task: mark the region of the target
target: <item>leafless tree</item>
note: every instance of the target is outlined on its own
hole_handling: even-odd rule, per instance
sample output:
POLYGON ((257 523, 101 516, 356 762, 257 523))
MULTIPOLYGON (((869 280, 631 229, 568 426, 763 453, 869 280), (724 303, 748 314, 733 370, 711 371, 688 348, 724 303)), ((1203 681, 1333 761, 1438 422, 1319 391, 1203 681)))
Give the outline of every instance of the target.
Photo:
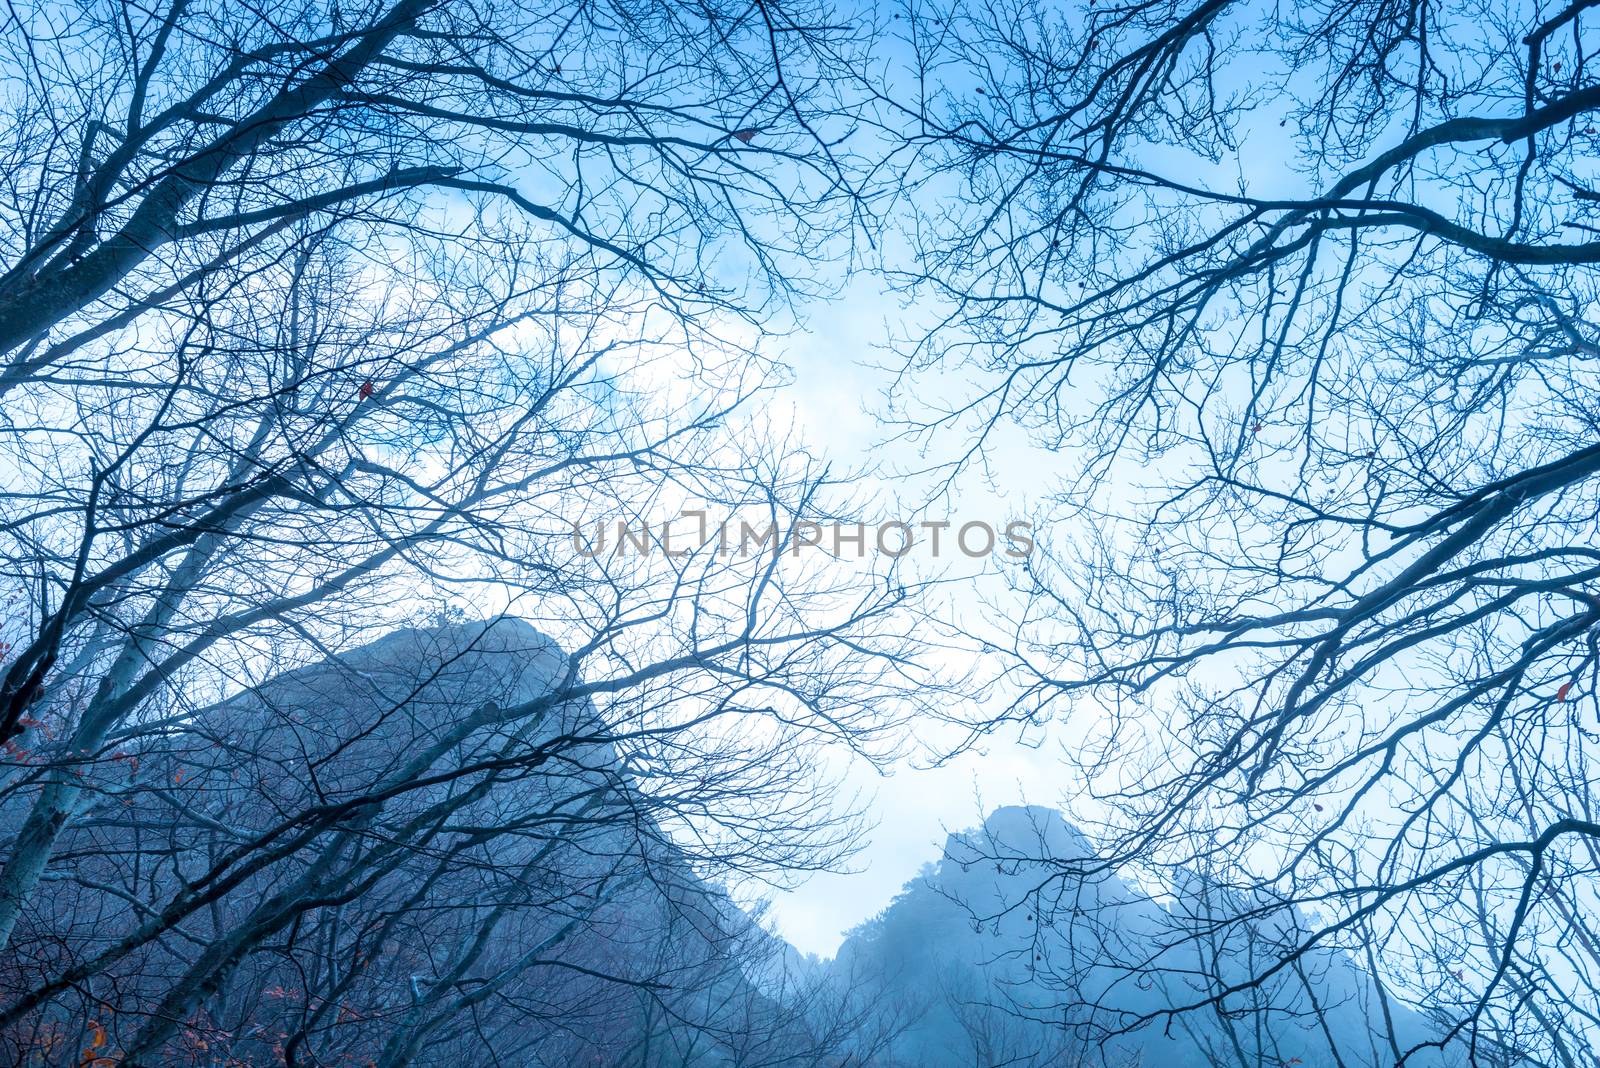
POLYGON ((906 388, 953 367, 984 376, 978 393, 910 418, 908 432, 965 431, 971 460, 1000 420, 1028 427, 1036 445, 1068 455, 1049 558, 1016 573, 1027 607, 1011 639, 1024 719, 1074 705, 1103 729, 1076 753, 1081 813, 1104 813, 1109 865, 1148 865, 1169 886, 1186 870, 1227 873, 1246 924, 1316 915, 1301 937, 1190 1005, 1205 1012, 1291 971, 1314 948, 1342 947, 1377 965, 1387 989, 1435 1015, 1440 1031, 1385 1056, 1403 1062, 1435 1043, 1478 1063, 1594 1063, 1595 793, 1600 608, 1595 549, 1599 481, 1594 152, 1600 121, 1592 5, 1144 0, 1063 8, 1021 1, 912 12, 906 23, 924 95, 907 104, 905 153, 933 189, 904 284, 945 313, 912 347, 906 388))
POLYGON ((781 377, 747 342, 867 216, 874 190, 845 139, 863 104, 859 31, 811 6, 604 3, 571 9, 424 1, 260 7, 178 0, 157 9, 117 2, 8 9, 0 35, 7 201, 0 211, 1 580, 7 600, 0 702, 0 946, 6 950, 0 1022, 8 1055, 48 1063, 403 1064, 496 1055, 614 1012, 619 992, 672 1004, 675 974, 730 975, 707 926, 694 953, 653 973, 626 945, 681 930, 693 887, 831 864, 855 839, 850 813, 830 804, 820 747, 884 753, 924 693, 907 585, 865 568, 843 573, 789 551, 796 517, 821 518, 849 492, 764 428, 750 403, 781 377), (748 553, 659 525, 685 507, 748 519, 776 536, 748 553), (611 535, 604 549, 574 534, 597 523, 611 535))

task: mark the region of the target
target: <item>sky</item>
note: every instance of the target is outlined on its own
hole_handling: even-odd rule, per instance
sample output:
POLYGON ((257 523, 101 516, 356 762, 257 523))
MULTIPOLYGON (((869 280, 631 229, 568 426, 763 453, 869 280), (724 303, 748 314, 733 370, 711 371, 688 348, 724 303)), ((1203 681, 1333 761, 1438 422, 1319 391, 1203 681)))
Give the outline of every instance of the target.
MULTIPOLYGON (((1008 804, 1057 804, 1060 748, 1048 728, 1025 735, 1008 726, 950 762, 931 768, 913 761, 878 770, 860 759, 839 758, 846 789, 860 794, 872 827, 866 847, 852 860, 849 871, 815 874, 793 889, 772 891, 771 914, 782 936, 803 952, 832 957, 847 932, 880 912, 925 863, 938 859, 947 833, 975 826, 993 809, 1008 804)), ((794 381, 777 402, 788 407, 807 445, 843 468, 883 463, 885 430, 874 411, 882 400, 892 354, 884 349, 901 314, 899 300, 862 278, 835 299, 809 306, 802 328, 780 342, 780 354, 793 371, 794 381)), ((981 520, 998 524, 999 511, 1021 515, 1038 483, 1039 456, 1007 462, 1001 455, 993 490, 970 486, 943 511, 952 521, 981 520)), ((977 581, 952 590, 954 605, 977 607, 977 581)), ((894 498, 899 480, 887 477, 868 481, 887 497, 894 498)))
MULTIPOLYGON (((866 809, 876 828, 850 873, 815 875, 798 888, 775 893, 771 908, 782 934, 802 951, 831 956, 848 930, 879 912, 926 861, 938 860, 946 833, 978 826, 992 809, 1009 804, 1036 804, 1063 808, 1061 745, 1079 721, 1050 724, 1021 739, 1013 727, 986 738, 978 749, 931 771, 901 764, 884 775, 857 762, 846 769, 849 784, 871 798, 866 809)), ((906 312, 898 295, 887 292, 869 275, 861 275, 832 300, 816 301, 802 311, 806 321, 777 351, 796 376, 784 397, 808 446, 844 466, 882 462, 887 431, 878 416, 895 358, 890 339, 903 335, 906 312)), ((999 510, 1038 518, 1036 495, 1049 489, 1051 469, 1062 470, 1073 458, 1033 448, 1019 431, 1004 429, 985 440, 986 486, 973 477, 961 483, 961 495, 945 508, 950 519, 988 519, 999 510)), ((1241 120, 1238 151, 1209 162, 1184 151, 1173 169, 1225 188, 1246 179, 1261 196, 1300 188, 1304 179, 1284 164, 1294 154, 1291 133, 1280 128, 1280 110, 1261 110, 1241 120)), ((892 497, 899 480, 880 479, 877 486, 892 497)), ((980 608, 976 583, 966 604, 980 608)), ((901 452, 907 466, 918 463, 917 455, 901 452)), ((1092 708, 1079 708, 1074 717, 1093 715, 1092 708)), ((966 441, 951 430, 948 442, 966 441)))

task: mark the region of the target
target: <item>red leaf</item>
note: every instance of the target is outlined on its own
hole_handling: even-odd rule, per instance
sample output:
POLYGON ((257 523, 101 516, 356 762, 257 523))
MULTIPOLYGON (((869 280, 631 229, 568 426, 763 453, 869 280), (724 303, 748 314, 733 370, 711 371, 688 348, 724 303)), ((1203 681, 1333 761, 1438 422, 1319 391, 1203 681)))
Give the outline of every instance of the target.
POLYGON ((1559 688, 1556 695, 1556 701, 1565 702, 1568 698, 1572 683, 1569 681, 1562 684, 1559 688))
POLYGON ((1263 428, 1263 424, 1258 421, 1251 426, 1251 433, 1258 434, 1263 428))
POLYGON ((358 398, 365 401, 373 395, 375 388, 374 384, 370 379, 363 382, 358 391, 358 398))
POLYGON ((734 131, 733 136, 742 143, 749 144, 759 131, 753 128, 747 128, 734 131))

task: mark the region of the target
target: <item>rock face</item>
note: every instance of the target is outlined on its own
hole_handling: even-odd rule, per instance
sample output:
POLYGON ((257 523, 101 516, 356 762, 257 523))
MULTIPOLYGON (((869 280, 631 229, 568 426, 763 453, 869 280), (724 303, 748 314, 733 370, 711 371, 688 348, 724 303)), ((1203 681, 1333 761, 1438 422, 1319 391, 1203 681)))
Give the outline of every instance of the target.
MULTIPOLYGON (((926 866, 881 915, 850 935, 834 966, 886 1000, 916 1005, 915 1021, 895 1041, 883 1065, 1044 1067, 1049 1066, 1286 1066, 1387 1065, 1395 1061, 1376 985, 1340 952, 1318 951, 1264 985, 1260 993, 1230 996, 1225 1015, 1212 1010, 1166 1019, 1161 1010, 1194 1003, 1221 989, 1218 983, 1235 983, 1292 931, 1263 924, 1246 937, 1211 938, 1206 920, 1225 903, 1197 877, 1162 904, 1098 865, 1092 844, 1054 809, 1013 807, 996 810, 980 828, 948 837, 941 859, 926 866)), ((1392 1003, 1387 1007, 1402 1049, 1427 1035, 1420 1019, 1392 1003)), ((1439 1064, 1421 1053, 1410 1064, 1439 1064)))
MULTIPOLYGON (((95 961, 94 980, 62 988, 1 1040, 0 1063, 78 1064, 85 1045, 108 1064, 265 1065, 619 1064, 654 1048, 644 1064, 723 1065, 755 1049, 810 1048, 802 1020, 745 978, 772 941, 695 872, 659 830, 650 802, 623 771, 593 707, 545 699, 568 666, 562 651, 523 621, 500 621, 398 631, 366 647, 273 678, 222 703, 147 729, 93 768, 93 800, 61 837, 48 894, 31 907, 0 970, 0 1003, 11 1004, 71 969, 95 961)), ((19 823, 26 795, 13 795, 0 810, 0 832, 19 823)))

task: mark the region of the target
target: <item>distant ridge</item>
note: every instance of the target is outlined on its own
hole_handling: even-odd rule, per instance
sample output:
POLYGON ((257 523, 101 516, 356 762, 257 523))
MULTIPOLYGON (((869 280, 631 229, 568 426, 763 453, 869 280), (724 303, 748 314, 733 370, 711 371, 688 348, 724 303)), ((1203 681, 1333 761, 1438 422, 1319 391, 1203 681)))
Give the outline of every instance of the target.
MULTIPOLYGON (((1395 1063, 1394 1046, 1409 1048, 1430 1036, 1422 1018, 1389 1000, 1392 1043, 1374 982, 1349 959, 1330 949, 1306 954, 1300 968, 1266 983, 1253 1003, 1229 1001, 1230 1016, 1207 1010, 1168 1017, 1162 1011, 1202 1000, 1218 976, 1234 982, 1244 977, 1245 960, 1271 951, 1269 931, 1254 945, 1211 946, 1196 936, 1198 917, 1219 904, 1196 875, 1164 906, 1114 874, 1070 862, 1096 859, 1092 842, 1057 810, 1038 805, 996 808, 979 827, 948 835, 939 859, 926 865, 879 916, 851 932, 831 966, 841 978, 885 1000, 914 1007, 915 1020, 894 1043, 881 1068, 964 1068, 975 1064, 1027 1068, 1066 1065, 1105 1068, 1237 1066, 1241 1068, 1374 1068, 1395 1063)), ((1433 1066, 1450 1063, 1431 1050, 1416 1053, 1407 1064, 1433 1066)))

